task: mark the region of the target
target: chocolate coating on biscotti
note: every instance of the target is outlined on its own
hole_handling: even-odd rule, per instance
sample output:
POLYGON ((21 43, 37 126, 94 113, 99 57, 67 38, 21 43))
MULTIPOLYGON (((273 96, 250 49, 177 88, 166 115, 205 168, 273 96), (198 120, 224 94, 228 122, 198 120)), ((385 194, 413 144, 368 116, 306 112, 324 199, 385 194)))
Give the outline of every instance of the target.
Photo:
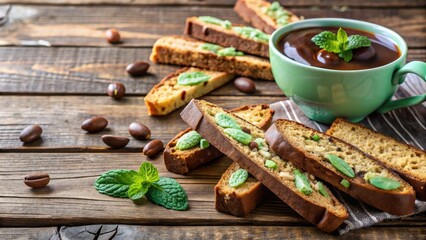
POLYGON ((241 0, 237 1, 234 7, 234 11, 245 21, 249 23, 256 28, 257 28, 268 34, 272 34, 276 29, 275 27, 270 25, 261 18, 254 10, 250 8, 246 5, 245 1, 239 1, 241 0))
POLYGON ((326 232, 332 232, 340 226, 347 216, 337 216, 324 207, 312 203, 307 201, 299 195, 294 192, 280 181, 265 170, 260 167, 241 152, 219 131, 217 125, 204 118, 202 112, 199 108, 199 100, 192 100, 181 113, 181 117, 189 126, 200 134, 220 151, 232 159, 251 174, 270 190, 297 212, 310 222, 326 232))
MULTIPOLYGON (((349 180, 350 184, 349 188, 343 187, 340 183, 343 178, 341 175, 316 162, 316 161, 309 157, 301 150, 296 147, 291 145, 288 141, 278 130, 276 123, 282 120, 278 120, 265 132, 265 138, 273 151, 281 157, 290 161, 295 165, 300 168, 320 178, 336 187, 340 190, 348 194, 357 199, 377 208, 395 215, 406 215, 414 212, 415 194, 400 193, 380 189, 368 184, 359 176, 349 180)), ((366 156, 372 158, 352 145, 353 151, 357 151, 366 156)), ((329 136, 333 141, 346 143, 337 138, 329 136)), ((298 123, 294 123, 302 126, 306 128, 306 126, 298 123)), ((380 162, 376 161, 380 165, 385 168, 380 162)), ((397 177, 398 177, 395 173, 391 172, 397 177)))

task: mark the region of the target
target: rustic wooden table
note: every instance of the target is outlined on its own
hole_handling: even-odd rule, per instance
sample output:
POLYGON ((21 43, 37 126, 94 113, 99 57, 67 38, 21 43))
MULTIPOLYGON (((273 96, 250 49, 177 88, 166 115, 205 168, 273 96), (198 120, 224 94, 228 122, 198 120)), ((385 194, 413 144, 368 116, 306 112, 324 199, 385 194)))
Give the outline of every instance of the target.
MULTIPOLYGON (((135 169, 147 158, 140 153, 146 142, 133 140, 124 150, 110 150, 100 140, 101 134, 85 134, 80 128, 81 121, 93 115, 104 115, 109 121, 108 133, 126 135, 129 123, 136 120, 144 123, 152 129, 152 137, 167 142, 180 130, 186 128, 177 111, 165 117, 149 117, 142 98, 156 82, 178 67, 152 64, 147 77, 131 78, 124 71, 126 65, 138 60, 148 60, 152 45, 157 38, 171 34, 182 34, 186 16, 208 15, 243 23, 231 9, 235 1, 221 0, 0 0, 4 4, 13 4, 7 21, 0 29, 0 239, 98 239, 193 238, 202 239, 225 238, 260 238, 271 239, 278 238, 301 239, 314 238, 329 239, 337 236, 324 234, 276 198, 268 199, 246 218, 238 218, 215 212, 213 188, 222 173, 232 161, 224 157, 185 176, 175 175, 166 170, 161 156, 151 161, 160 171, 161 175, 175 178, 183 185, 189 196, 190 210, 182 212, 168 210, 145 201, 140 204, 99 194, 93 187, 93 183, 100 174, 108 170, 120 168, 135 169), (29 172, 38 170, 48 172, 52 178, 49 187, 33 191, 23 184, 23 177, 29 172), (42 140, 25 146, 17 139, 22 128, 31 124, 40 124, 44 129, 42 140), (117 81, 125 84, 128 94, 122 101, 115 101, 105 95, 108 84, 117 81), (105 42, 104 33, 107 28, 118 28, 125 43, 112 46, 105 42), (52 47, 38 46, 46 44, 50 43, 52 47)), ((401 34, 409 44, 408 60, 426 60, 426 0, 350 0, 344 1, 286 0, 284 6, 307 18, 322 17, 339 17, 359 19, 384 25, 401 34)), ((422 214, 397 221, 380 223, 373 227, 351 232, 341 237, 347 239, 426 239, 426 215, 422 214)), ((257 81, 257 94, 248 96, 237 91, 230 83, 208 95, 205 99, 229 108, 251 103, 272 103, 286 98, 273 82, 257 81)), ((0 5, 0 14, 4 14, 8 5, 0 5)))

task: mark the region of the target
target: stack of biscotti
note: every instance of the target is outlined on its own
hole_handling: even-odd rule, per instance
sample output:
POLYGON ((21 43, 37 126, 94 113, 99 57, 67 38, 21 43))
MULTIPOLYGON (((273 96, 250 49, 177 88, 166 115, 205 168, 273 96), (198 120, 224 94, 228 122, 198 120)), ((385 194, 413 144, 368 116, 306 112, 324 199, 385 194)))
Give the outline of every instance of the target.
POLYGON ((289 23, 297 21, 301 19, 293 13, 285 9, 277 2, 271 3, 267 1, 263 0, 238 0, 234 7, 234 11, 242 18, 247 22, 266 33, 270 34, 279 28, 289 23))
MULTIPOLYGON (((166 145, 163 156, 165 165, 168 171, 179 174, 186 174, 190 171, 222 155, 223 154, 211 145, 205 148, 201 148, 198 144, 188 149, 182 150, 178 149, 176 145, 180 138, 191 131, 193 130, 189 128, 180 132, 166 145)), ((244 119, 265 130, 270 126, 274 112, 267 104, 260 104, 258 105, 249 105, 230 110, 231 112, 244 119)))
POLYGON ((340 190, 359 200, 379 209, 395 215, 405 215, 413 213, 415 205, 415 193, 412 186, 407 183, 395 173, 387 168, 379 161, 350 144, 332 136, 319 132, 296 122, 285 120, 277 120, 266 132, 265 137, 270 146, 278 155, 289 160, 296 166, 320 178, 333 185, 340 190))
POLYGON ((247 55, 232 48, 224 48, 218 45, 211 44, 193 39, 188 37, 180 36, 169 36, 158 39, 155 43, 150 58, 151 62, 158 63, 171 64, 196 67, 216 71, 221 71, 240 75, 257 79, 274 80, 272 73, 271 66, 268 60, 263 58, 247 55))
POLYGON ((327 232, 334 231, 348 216, 347 210, 322 183, 313 176, 298 169, 291 163, 274 154, 270 149, 264 138, 265 132, 261 129, 232 114, 213 104, 200 100, 192 100, 182 112, 181 117, 186 123, 219 150, 230 158, 240 166, 251 174, 297 212, 310 222, 327 232))
POLYGON ((226 83, 234 78, 234 74, 212 71, 190 67, 180 69, 173 73, 167 76, 163 79, 151 89, 144 99, 149 115, 159 116, 168 114, 174 110, 181 107, 190 101, 191 99, 201 97, 226 83), (194 80, 196 81, 188 82, 188 80, 194 80))
POLYGON ((268 43, 270 35, 267 34, 258 29, 232 23, 226 20, 223 20, 208 16, 202 16, 198 17, 191 17, 186 19, 185 34, 197 39, 208 42, 218 44, 225 47, 234 47, 238 50, 246 53, 263 57, 269 57, 269 48, 268 43))
POLYGON ((426 152, 404 143, 401 143, 394 139, 376 132, 358 124, 351 123, 341 118, 335 120, 330 128, 326 133, 343 140, 355 146, 375 158, 383 164, 397 173, 409 183, 411 184, 416 192, 416 196, 419 200, 426 201, 426 152))

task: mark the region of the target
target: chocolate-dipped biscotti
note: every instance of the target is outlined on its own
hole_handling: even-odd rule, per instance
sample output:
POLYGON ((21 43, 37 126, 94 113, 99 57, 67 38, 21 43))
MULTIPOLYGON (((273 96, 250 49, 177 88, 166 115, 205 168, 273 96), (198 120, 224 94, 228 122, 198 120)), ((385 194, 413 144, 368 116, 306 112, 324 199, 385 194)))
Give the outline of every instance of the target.
POLYGON ((394 139, 376 132, 358 124, 351 123, 341 118, 337 118, 333 123, 329 130, 325 133, 338 138, 351 144, 375 158, 389 168, 396 172, 412 186, 416 192, 416 196, 419 200, 426 201, 426 152, 404 143, 401 143, 394 139))
POLYGON ((233 47, 237 50, 246 53, 263 57, 269 57, 269 48, 268 43, 270 35, 265 33, 258 29, 246 26, 234 24, 228 21, 208 16, 201 16, 199 17, 191 17, 186 19, 185 34, 203 41, 217 44, 226 47, 233 47))
MULTIPOLYGON (((203 147, 198 144, 190 147, 186 147, 186 149, 179 149, 177 146, 179 139, 186 134, 193 130, 189 128, 180 132, 166 145, 163 156, 165 165, 168 171, 179 174, 186 174, 190 171, 222 155, 222 153, 212 146, 203 147)), ((270 126, 274 112, 267 104, 261 104, 257 105, 248 105, 238 108, 229 110, 238 116, 265 130, 270 126)))
POLYGON ((279 28, 289 23, 297 21, 301 19, 293 13, 283 8, 277 1, 273 3, 263 0, 238 0, 234 7, 234 11, 245 21, 250 23, 254 27, 259 29, 268 34, 270 34, 279 28))
POLYGON ((296 122, 285 120, 277 120, 266 132, 265 137, 270 146, 278 155, 289 160, 296 166, 330 183, 340 190, 359 200, 379 209, 395 215, 406 215, 414 212, 415 202, 415 193, 412 186, 411 186, 397 175, 371 156, 361 151, 357 148, 339 139, 312 129, 296 122))
POLYGON ((232 47, 225 48, 218 45, 208 43, 196 40, 188 37, 178 36, 169 36, 158 39, 154 45, 150 58, 152 62, 157 63, 171 64, 196 67, 216 71, 221 71, 236 74, 243 76, 268 80, 274 80, 272 73, 271 66, 268 59, 257 57, 250 55, 246 55, 232 47))
POLYGON ((181 117, 188 125, 219 150, 236 162, 243 170, 239 171, 230 181, 235 188, 242 185, 248 178, 249 173, 296 211, 310 222, 327 232, 334 231, 348 216, 347 210, 321 182, 316 179, 313 175, 306 173, 295 167, 292 163, 285 160, 274 154, 270 149, 264 138, 264 131, 231 113, 213 104, 200 100, 192 100, 182 112, 181 117))

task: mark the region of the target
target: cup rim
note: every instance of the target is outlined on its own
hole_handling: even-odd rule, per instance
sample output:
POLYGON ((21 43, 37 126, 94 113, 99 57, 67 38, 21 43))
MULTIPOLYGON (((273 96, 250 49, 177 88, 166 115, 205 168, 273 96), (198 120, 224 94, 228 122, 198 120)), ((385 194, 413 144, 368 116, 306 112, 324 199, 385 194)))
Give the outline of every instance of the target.
POLYGON ((402 59, 406 57, 408 50, 407 44, 403 38, 399 34, 392 30, 383 26, 373 23, 353 19, 339 18, 312 18, 308 19, 299 21, 288 24, 274 31, 271 36, 269 40, 269 46, 271 50, 278 56, 282 59, 292 62, 294 64, 307 69, 313 69, 330 73, 344 72, 347 73, 355 72, 357 73, 362 72, 366 72, 375 70, 387 67, 394 64, 402 59), (401 42, 401 46, 391 39, 400 50, 401 54, 397 59, 391 62, 384 65, 373 68, 362 69, 354 70, 340 70, 317 67, 317 66, 306 65, 295 61, 279 51, 275 43, 278 41, 278 37, 282 36, 285 32, 289 32, 294 30, 314 27, 337 26, 336 22, 352 23, 369 26, 382 31, 385 31, 395 37, 401 42))

